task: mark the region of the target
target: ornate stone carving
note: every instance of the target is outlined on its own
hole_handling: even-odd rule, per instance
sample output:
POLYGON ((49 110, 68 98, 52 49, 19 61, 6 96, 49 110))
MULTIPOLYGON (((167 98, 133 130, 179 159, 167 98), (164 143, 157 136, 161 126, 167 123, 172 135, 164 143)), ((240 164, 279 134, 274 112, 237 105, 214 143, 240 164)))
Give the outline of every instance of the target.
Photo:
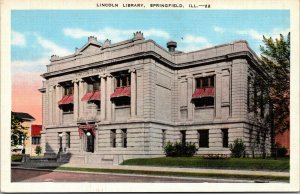
POLYGON ((102 48, 105 49, 103 48, 107 48, 111 46, 111 40, 107 39, 106 39, 103 44, 102 48))
POLYGON ((144 40, 143 33, 140 31, 138 31, 135 33, 134 34, 133 40, 135 41, 140 40, 144 40))
POLYGON ((51 62, 58 60, 59 60, 60 57, 57 55, 52 55, 50 59, 51 62))

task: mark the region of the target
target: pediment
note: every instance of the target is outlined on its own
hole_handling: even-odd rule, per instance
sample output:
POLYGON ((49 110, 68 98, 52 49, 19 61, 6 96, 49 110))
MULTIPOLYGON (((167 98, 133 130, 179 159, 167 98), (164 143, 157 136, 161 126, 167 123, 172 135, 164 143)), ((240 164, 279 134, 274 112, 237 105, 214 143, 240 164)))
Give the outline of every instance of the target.
POLYGON ((79 53, 83 54, 87 54, 96 53, 101 47, 100 42, 99 44, 89 43, 87 44, 78 50, 79 53))

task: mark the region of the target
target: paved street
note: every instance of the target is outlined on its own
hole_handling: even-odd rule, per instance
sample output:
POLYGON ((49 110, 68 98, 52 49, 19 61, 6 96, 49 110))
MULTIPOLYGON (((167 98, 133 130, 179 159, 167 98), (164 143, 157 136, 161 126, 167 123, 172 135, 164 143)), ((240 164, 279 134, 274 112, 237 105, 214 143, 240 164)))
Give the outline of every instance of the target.
MULTIPOLYGON (((76 172, 63 172, 44 170, 22 169, 16 169, 12 168, 12 182, 166 182, 164 183, 171 182, 176 182, 185 183, 192 182, 196 183, 207 182, 215 182, 213 183, 222 182, 240 182, 236 180, 213 179, 211 178, 199 178, 177 177, 169 177, 141 175, 128 175, 122 174, 100 173, 76 172)), ((249 182, 247 181, 241 181, 244 182, 249 182)))

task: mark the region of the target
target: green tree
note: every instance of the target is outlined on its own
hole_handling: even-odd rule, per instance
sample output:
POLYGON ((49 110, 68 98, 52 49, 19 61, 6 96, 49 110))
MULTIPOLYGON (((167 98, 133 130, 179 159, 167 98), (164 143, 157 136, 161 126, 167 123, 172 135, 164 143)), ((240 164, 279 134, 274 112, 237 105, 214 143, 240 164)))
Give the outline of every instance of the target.
POLYGON ((23 138, 24 142, 26 138, 26 131, 25 133, 26 127, 22 126, 22 121, 13 115, 11 115, 11 146, 13 146, 20 145, 22 141, 22 136, 24 139, 23 138))
POLYGON ((263 40, 264 46, 260 47, 262 52, 261 56, 262 60, 262 64, 265 69, 271 77, 271 81, 269 83, 269 93, 272 106, 274 121, 275 133, 282 133, 290 128, 289 124, 290 120, 289 113, 290 115, 290 33, 285 37, 281 33, 279 38, 275 38, 275 41, 272 37, 266 38, 264 35, 263 40))
POLYGON ((275 40, 271 37, 267 38, 263 35, 263 41, 264 45, 260 46, 261 52, 261 56, 263 68, 266 70, 270 77, 270 79, 267 83, 268 90, 270 111, 269 118, 270 122, 269 123, 271 135, 271 143, 273 148, 275 141, 275 134, 282 133, 290 128, 290 89, 290 33, 288 33, 286 37, 281 34, 279 38, 275 38, 275 40))

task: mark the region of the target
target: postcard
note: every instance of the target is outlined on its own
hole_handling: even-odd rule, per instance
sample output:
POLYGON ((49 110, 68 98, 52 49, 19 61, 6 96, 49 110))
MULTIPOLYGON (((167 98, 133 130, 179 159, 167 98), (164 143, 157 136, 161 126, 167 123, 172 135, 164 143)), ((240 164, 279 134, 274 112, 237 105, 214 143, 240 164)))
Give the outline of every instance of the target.
POLYGON ((254 0, 246 1, 235 0, 226 2, 216 0, 162 1, 129 0, 125 1, 81 1, 1 0, 1 183, 1 192, 264 192, 282 192, 299 191, 299 33, 299 1, 254 0))

